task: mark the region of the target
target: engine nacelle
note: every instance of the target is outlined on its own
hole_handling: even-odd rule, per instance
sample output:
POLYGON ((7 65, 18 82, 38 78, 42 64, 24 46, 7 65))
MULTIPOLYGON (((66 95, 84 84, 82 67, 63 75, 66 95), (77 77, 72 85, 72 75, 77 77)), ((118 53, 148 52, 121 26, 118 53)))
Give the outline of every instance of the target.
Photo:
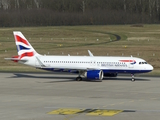
POLYGON ((103 71, 101 70, 88 70, 87 72, 86 70, 85 77, 87 77, 87 79, 101 80, 103 79, 103 71))
POLYGON ((116 73, 104 73, 104 76, 107 77, 117 77, 118 74, 116 73))

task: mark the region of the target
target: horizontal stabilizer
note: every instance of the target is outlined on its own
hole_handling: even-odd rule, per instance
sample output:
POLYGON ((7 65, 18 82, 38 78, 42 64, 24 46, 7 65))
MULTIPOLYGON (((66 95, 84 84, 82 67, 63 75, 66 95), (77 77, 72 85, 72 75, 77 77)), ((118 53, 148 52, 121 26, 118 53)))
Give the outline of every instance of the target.
POLYGON ((17 58, 3 58, 6 60, 10 60, 16 62, 20 61, 25 62, 29 60, 22 59, 24 60, 17 58))

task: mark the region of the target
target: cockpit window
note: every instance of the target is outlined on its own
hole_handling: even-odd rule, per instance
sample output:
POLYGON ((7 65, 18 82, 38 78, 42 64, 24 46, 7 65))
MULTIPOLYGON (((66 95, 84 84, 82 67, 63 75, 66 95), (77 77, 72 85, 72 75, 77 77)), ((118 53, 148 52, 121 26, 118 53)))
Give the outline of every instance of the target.
POLYGON ((147 62, 139 62, 139 64, 147 64, 147 62))

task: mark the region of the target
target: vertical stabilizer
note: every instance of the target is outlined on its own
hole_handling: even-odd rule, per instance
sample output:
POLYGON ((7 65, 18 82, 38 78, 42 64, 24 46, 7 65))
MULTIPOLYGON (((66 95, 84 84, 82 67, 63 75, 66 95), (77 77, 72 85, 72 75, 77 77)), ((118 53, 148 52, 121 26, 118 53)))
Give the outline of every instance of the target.
POLYGON ((15 42, 16 44, 19 57, 19 59, 23 58, 24 57, 31 57, 37 54, 37 53, 28 41, 20 31, 14 31, 13 34, 14 34, 15 42))

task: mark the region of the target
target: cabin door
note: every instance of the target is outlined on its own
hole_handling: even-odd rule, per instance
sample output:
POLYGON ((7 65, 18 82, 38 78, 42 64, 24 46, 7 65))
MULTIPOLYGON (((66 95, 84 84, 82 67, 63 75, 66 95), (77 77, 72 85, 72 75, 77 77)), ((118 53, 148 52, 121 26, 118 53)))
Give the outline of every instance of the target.
POLYGON ((130 60, 129 64, 129 68, 134 68, 134 60, 130 60))

